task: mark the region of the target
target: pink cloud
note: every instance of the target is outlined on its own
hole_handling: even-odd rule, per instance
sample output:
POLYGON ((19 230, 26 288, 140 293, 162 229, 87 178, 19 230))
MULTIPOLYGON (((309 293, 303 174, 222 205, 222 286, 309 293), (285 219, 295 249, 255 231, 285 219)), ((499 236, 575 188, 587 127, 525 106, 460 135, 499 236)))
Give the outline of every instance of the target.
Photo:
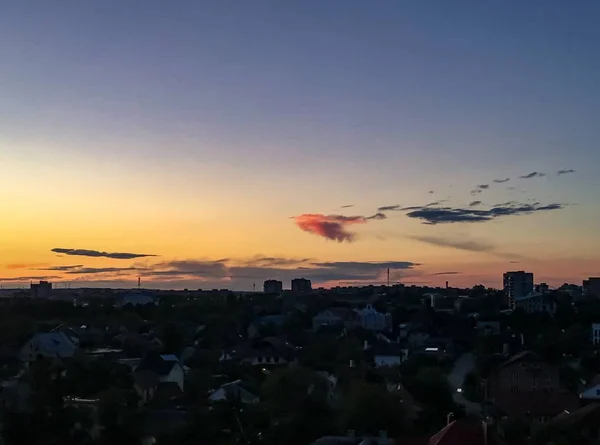
POLYGON ((304 214, 292 217, 296 224, 301 230, 336 241, 341 242, 345 241, 352 242, 355 236, 352 232, 348 231, 347 226, 358 224, 365 224, 368 220, 363 216, 347 216, 339 215, 309 214, 304 214))

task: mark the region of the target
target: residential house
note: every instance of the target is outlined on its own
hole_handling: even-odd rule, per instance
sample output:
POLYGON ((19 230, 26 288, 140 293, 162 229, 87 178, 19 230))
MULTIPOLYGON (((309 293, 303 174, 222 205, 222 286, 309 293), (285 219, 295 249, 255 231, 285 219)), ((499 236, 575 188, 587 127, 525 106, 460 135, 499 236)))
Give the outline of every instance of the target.
POLYGON ((322 326, 343 326, 347 329, 353 329, 360 326, 360 321, 356 312, 349 308, 343 307, 333 307, 325 310, 313 317, 313 331, 317 331, 322 326))
POLYGON ((295 347, 285 341, 275 337, 265 337, 267 338, 242 343, 230 350, 222 353, 218 361, 225 362, 229 361, 257 366, 277 366, 286 365, 295 361, 297 353, 295 347))
POLYGON ((392 329, 392 317, 390 313, 381 313, 374 309, 372 305, 368 304, 365 309, 356 310, 361 327, 366 330, 377 331, 388 331, 392 329))
POLYGON ((533 292, 526 296, 515 300, 515 307, 520 308, 526 313, 541 313, 545 312, 552 316, 555 314, 557 306, 552 294, 548 293, 533 292))
POLYGON ((478 335, 482 335, 486 336, 493 335, 500 335, 500 321, 477 321, 476 328, 478 335))
POLYGON ((116 306, 118 307, 122 307, 129 304, 135 306, 142 306, 152 304, 156 304, 154 297, 150 294, 138 292, 129 292, 124 294, 117 297, 116 306))
POLYGON ((408 349, 399 343, 387 341, 377 340, 371 348, 376 369, 377 368, 397 366, 403 363, 408 357, 409 353, 408 349))
POLYGON ((579 396, 583 403, 596 402, 600 402, 600 375, 598 375, 594 378, 580 391, 579 396))
POLYGON ((523 418, 531 422, 532 426, 540 425, 565 410, 574 410, 580 405, 576 396, 568 391, 561 385, 558 367, 546 362, 538 355, 529 351, 523 351, 504 362, 493 372, 489 380, 489 396, 497 414, 501 416, 515 416, 523 418))
POLYGON ((599 443, 600 437, 600 404, 594 403, 585 406, 574 411, 564 411, 550 421, 537 431, 535 435, 535 443, 553 443, 594 444, 599 443), (561 441, 556 440, 560 437, 561 441))
POLYGON ((264 315, 253 320, 248 327, 247 332, 249 338, 256 338, 260 336, 261 330, 272 327, 275 328, 280 328, 285 323, 286 317, 280 314, 272 314, 270 315, 264 315))
POLYGON ((175 383, 182 392, 184 388, 184 370, 178 359, 175 355, 163 355, 149 354, 141 361, 135 372, 137 373, 148 370, 153 371, 158 377, 159 383, 175 383))
POLYGON ((73 357, 78 348, 78 342, 76 338, 72 338, 68 336, 63 332, 36 333, 21 349, 20 356, 23 361, 29 362, 44 358, 53 358, 64 359, 73 357))
POLYGON ((252 392, 245 386, 241 380, 237 380, 222 385, 209 395, 209 400, 213 402, 236 400, 243 404, 257 404, 260 400, 258 396, 252 392))

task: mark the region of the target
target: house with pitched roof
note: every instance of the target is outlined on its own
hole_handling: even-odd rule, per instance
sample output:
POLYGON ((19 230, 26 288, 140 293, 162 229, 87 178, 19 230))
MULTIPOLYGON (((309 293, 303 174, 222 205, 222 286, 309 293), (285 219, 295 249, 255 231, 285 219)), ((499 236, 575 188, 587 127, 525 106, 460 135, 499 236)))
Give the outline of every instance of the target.
POLYGON ((76 338, 69 337, 64 332, 58 331, 53 332, 38 333, 32 336, 22 347, 20 353, 21 359, 26 362, 31 362, 42 358, 59 359, 67 359, 73 357, 78 348, 78 343, 76 338))
POLYGON ((542 424, 564 411, 571 411, 577 409, 579 405, 578 397, 563 387, 560 381, 558 367, 545 361, 536 353, 529 351, 523 351, 504 362, 493 372, 489 380, 489 391, 490 401, 498 416, 520 417, 530 422, 532 426, 542 424))

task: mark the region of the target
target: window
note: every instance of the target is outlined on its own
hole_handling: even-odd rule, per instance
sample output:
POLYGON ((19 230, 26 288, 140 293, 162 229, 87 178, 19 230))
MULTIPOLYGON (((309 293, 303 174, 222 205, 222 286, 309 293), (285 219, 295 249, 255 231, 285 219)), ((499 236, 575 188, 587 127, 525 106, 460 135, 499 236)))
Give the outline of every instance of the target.
POLYGON ((263 358, 262 356, 258 356, 257 359, 258 362, 261 363, 263 359, 263 358))
POLYGON ((518 372, 514 371, 511 374, 512 380, 518 380, 518 372))
POLYGON ((515 393, 518 392, 518 387, 516 386, 512 386, 511 388, 511 392, 515 393))
POLYGON ((597 389, 596 392, 596 396, 600 396, 600 389, 597 389))

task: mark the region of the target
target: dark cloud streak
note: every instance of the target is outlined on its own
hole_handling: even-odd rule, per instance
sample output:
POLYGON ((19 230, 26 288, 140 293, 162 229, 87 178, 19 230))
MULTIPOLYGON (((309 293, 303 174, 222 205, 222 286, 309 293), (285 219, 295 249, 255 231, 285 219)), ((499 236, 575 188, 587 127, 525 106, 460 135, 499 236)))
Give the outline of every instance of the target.
POLYGON ((84 249, 54 248, 50 250, 55 253, 73 256, 101 257, 115 259, 130 259, 146 257, 153 257, 158 255, 148 254, 129 253, 117 252, 107 252, 94 250, 84 249))

